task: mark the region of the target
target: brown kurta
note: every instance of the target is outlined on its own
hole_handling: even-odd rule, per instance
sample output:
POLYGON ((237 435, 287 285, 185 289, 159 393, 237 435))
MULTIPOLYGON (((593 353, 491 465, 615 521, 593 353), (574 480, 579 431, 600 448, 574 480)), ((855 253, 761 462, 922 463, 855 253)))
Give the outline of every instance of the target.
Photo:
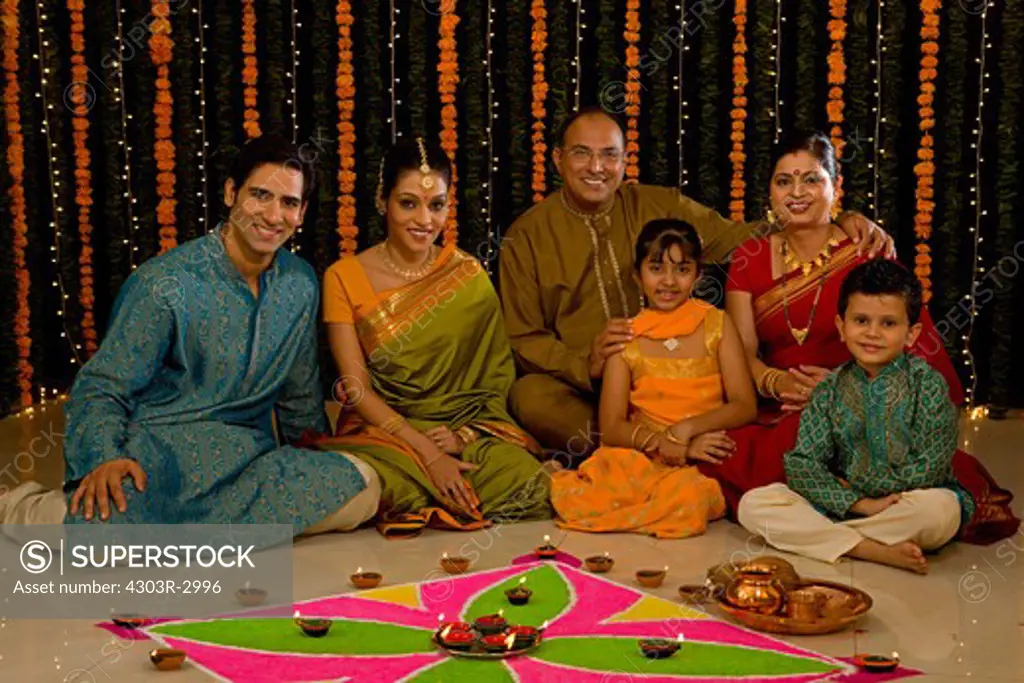
POLYGON ((677 188, 628 184, 620 186, 608 215, 591 221, 596 233, 596 263, 594 239, 583 218, 566 209, 559 192, 555 192, 516 220, 506 235, 501 248, 500 287, 506 324, 520 374, 546 376, 522 378, 513 390, 512 407, 525 427, 548 448, 567 448, 565 441, 597 429, 574 423, 594 413, 593 385, 589 376, 588 357, 593 340, 603 329, 607 321, 604 298, 612 317, 632 317, 640 311, 640 290, 633 275, 634 244, 643 226, 652 219, 671 217, 686 220, 698 230, 704 247, 704 262, 723 262, 731 251, 754 232, 754 225, 731 222, 713 210, 682 195, 677 188), (578 405, 570 405, 574 394, 579 396, 578 405), (597 270, 606 295, 602 297, 597 270))

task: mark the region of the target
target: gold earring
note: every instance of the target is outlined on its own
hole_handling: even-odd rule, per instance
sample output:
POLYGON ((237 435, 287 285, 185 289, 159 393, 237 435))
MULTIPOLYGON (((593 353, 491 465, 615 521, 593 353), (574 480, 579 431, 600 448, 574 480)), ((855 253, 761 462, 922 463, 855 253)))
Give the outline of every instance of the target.
POLYGON ((769 207, 766 211, 766 220, 770 225, 774 226, 777 222, 777 218, 775 214, 769 207))

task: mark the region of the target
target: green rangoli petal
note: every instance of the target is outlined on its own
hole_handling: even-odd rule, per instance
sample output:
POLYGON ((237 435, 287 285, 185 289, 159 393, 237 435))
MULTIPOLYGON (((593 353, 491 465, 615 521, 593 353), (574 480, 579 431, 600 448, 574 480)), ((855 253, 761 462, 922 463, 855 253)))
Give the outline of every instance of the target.
POLYGON ((770 651, 687 641, 674 657, 662 660, 647 660, 638 651, 638 638, 617 638, 597 637, 563 638, 559 637, 544 641, 543 645, 530 655, 534 659, 596 671, 627 671, 631 668, 638 673, 710 677, 769 676, 828 672, 840 668, 821 661, 770 651))
POLYGON ((570 588, 560 573, 547 563, 533 569, 517 575, 488 589, 476 597, 465 611, 465 620, 471 622, 483 615, 496 613, 502 608, 508 623, 538 627, 546 621, 553 621, 569 607, 571 597, 570 588), (527 578, 526 585, 534 592, 528 604, 521 606, 515 606, 508 603, 504 590, 518 585, 523 576, 527 578))
POLYGON ((453 682, 482 683, 516 683, 503 661, 450 658, 440 664, 427 668, 413 678, 409 679, 409 683, 430 683, 453 682))
POLYGON ((305 636, 291 618, 258 618, 253 619, 226 619, 157 626, 148 630, 161 635, 185 638, 212 645, 231 646, 277 653, 339 655, 395 655, 433 652, 435 648, 430 641, 430 632, 420 629, 383 623, 340 620, 335 620, 328 634, 320 639, 305 636))

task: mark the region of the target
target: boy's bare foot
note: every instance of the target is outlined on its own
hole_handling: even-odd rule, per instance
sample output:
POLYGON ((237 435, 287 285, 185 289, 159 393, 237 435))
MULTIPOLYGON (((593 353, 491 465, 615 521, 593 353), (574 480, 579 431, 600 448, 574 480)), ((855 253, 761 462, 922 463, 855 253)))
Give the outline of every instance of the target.
POLYGON ((925 575, 928 571, 928 565, 923 552, 917 544, 911 541, 907 541, 891 545, 887 545, 870 539, 864 539, 848 553, 849 556, 888 565, 925 575))

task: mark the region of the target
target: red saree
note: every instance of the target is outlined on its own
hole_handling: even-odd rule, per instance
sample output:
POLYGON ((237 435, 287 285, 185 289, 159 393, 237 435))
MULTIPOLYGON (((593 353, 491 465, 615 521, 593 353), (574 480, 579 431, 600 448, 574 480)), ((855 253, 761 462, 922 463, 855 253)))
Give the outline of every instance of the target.
MULTIPOLYGON (((727 291, 743 291, 752 294, 756 328, 762 358, 769 366, 786 369, 802 364, 834 368, 851 358, 835 327, 840 286, 849 270, 868 259, 856 255, 856 247, 849 240, 843 241, 824 268, 813 270, 808 276, 798 271, 777 280, 772 280, 770 247, 767 237, 747 241, 735 251, 729 273, 727 291), (798 345, 792 335, 783 310, 783 284, 787 295, 790 318, 794 327, 806 326, 821 278, 825 278, 819 302, 804 345, 798 345)), ((757 422, 729 431, 737 446, 734 455, 720 466, 702 463, 699 467, 704 475, 718 479, 733 515, 741 496, 750 489, 785 480, 783 455, 795 445, 800 413, 785 414, 773 403, 762 405, 757 422)), ((1011 510, 1012 493, 998 486, 986 469, 975 457, 958 449, 953 458, 954 472, 961 484, 974 498, 978 508, 967 527, 961 530, 960 539, 971 543, 988 544, 1015 534, 1020 523, 1011 510)), ((963 399, 962 387, 926 308, 922 314, 923 330, 912 352, 928 361, 946 379, 952 401, 959 405, 963 399)))

